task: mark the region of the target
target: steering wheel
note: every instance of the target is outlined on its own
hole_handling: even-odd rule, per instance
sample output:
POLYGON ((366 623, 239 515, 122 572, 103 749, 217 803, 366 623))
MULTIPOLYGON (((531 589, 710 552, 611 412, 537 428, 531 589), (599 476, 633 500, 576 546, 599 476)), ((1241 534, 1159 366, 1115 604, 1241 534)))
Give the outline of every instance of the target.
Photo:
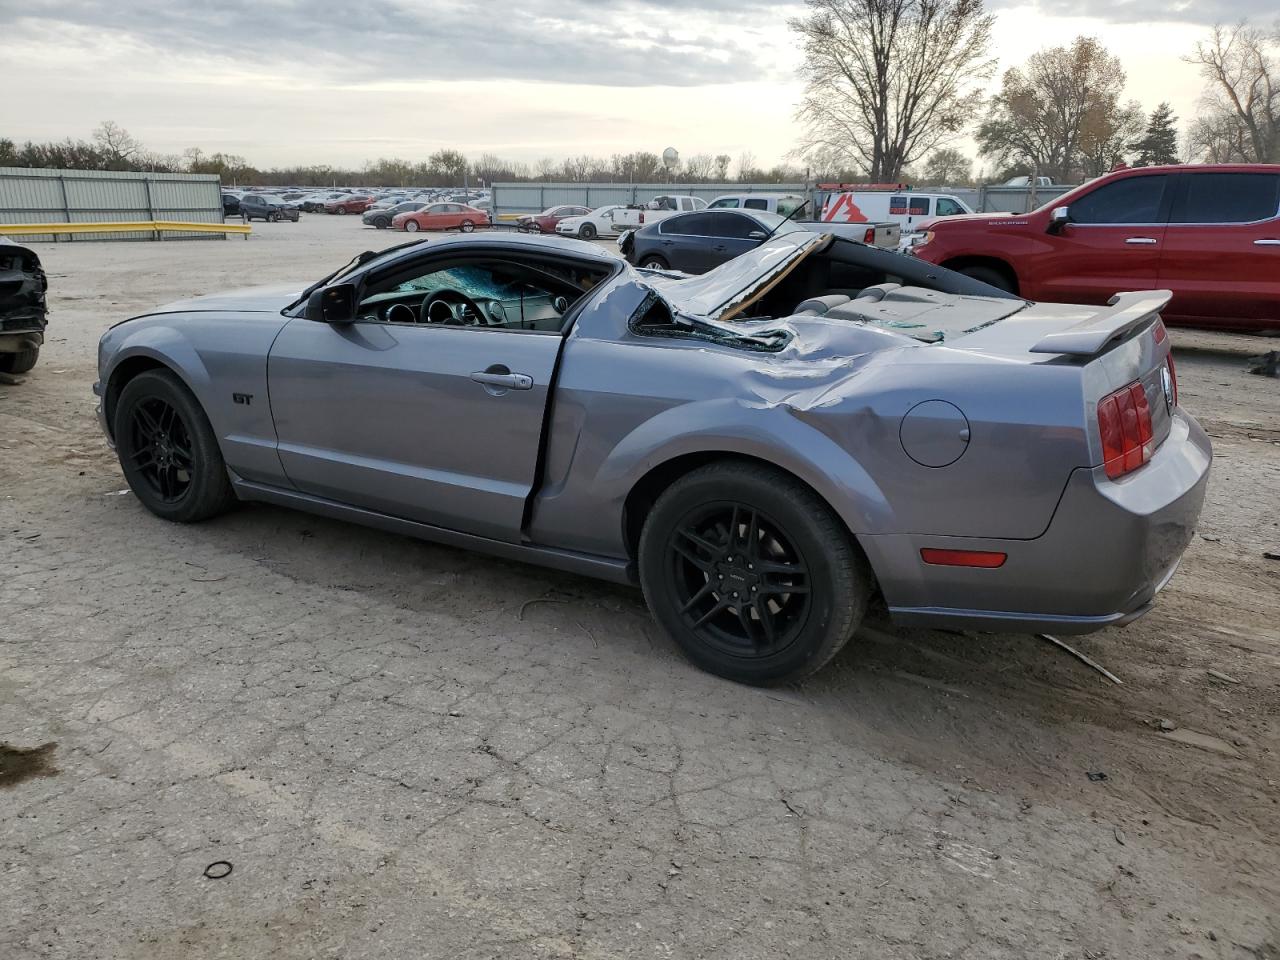
POLYGON ((458 291, 450 289, 442 289, 429 294, 422 302, 419 312, 420 322, 425 324, 466 325, 450 308, 449 304, 460 304, 474 316, 477 324, 481 321, 483 315, 475 301, 458 291))

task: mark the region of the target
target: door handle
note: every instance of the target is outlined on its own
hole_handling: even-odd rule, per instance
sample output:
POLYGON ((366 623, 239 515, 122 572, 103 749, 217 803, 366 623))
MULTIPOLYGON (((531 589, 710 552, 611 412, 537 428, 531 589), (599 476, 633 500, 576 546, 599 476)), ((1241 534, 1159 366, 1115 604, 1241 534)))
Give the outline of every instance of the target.
POLYGON ((1280 246, 1280 239, 1265 238, 1267 239, 1258 239, 1253 241, 1254 245, 1263 246, 1280 246))
POLYGON ((713 249, 718 252, 722 252, 726 251, 727 247, 723 244, 717 244, 713 249))
POLYGON ((675 242, 671 240, 667 239, 662 241, 662 245, 667 246, 672 246, 675 242))
POLYGON ((469 378, 483 386, 503 389, 528 390, 533 387, 533 378, 525 374, 511 372, 504 366, 499 365, 483 371, 473 372, 469 378))
POLYGON ((1157 240, 1153 238, 1139 237, 1133 237, 1125 239, 1124 243, 1132 245, 1157 245, 1157 240))

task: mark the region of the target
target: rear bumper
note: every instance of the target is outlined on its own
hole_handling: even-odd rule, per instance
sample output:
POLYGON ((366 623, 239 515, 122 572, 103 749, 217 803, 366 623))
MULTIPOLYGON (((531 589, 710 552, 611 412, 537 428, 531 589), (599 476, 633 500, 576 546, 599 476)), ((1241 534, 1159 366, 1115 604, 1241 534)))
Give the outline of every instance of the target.
POLYGON ((1126 624, 1148 612, 1157 593, 1172 577, 1198 523, 1212 459, 1210 442, 1195 420, 1177 410, 1169 437, 1146 466, 1119 481, 1110 481, 1101 467, 1073 471, 1048 529, 1032 541, 904 535, 864 536, 859 538, 879 578, 892 618, 906 625, 956 626, 1012 632, 1088 633, 1108 626, 1126 624), (1001 568, 985 569, 928 565, 920 559, 920 549, 927 547, 1005 552, 1008 558, 1001 568))

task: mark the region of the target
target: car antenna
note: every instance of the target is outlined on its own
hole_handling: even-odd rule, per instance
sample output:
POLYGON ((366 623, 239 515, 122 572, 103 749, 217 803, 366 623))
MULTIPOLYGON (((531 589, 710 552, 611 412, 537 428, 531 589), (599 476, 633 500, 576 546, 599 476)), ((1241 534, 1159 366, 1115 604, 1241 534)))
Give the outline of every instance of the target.
POLYGON ((809 199, 807 198, 771 230, 761 243, 762 244, 768 241, 780 227, 789 221, 805 208, 809 203, 809 199))

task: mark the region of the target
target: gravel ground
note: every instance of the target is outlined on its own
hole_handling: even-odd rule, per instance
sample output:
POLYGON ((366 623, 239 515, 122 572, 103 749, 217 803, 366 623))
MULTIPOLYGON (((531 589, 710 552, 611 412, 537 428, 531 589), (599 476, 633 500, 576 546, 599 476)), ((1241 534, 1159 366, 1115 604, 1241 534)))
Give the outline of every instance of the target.
POLYGON ((1183 401, 1215 437, 1217 457, 1200 534, 1154 612, 1132 626, 1079 639, 1078 646, 1124 680, 1120 687, 1045 642, 1030 637, 906 631, 872 620, 827 671, 802 687, 765 691, 738 687, 694 671, 652 625, 636 592, 258 505, 196 527, 166 525, 140 508, 96 430, 91 393, 97 336, 110 324, 164 301, 239 285, 316 277, 359 250, 403 240, 338 217, 305 217, 300 224, 255 224, 251 241, 41 245, 53 288, 50 339, 38 367, 19 384, 0 384, 0 741, 0 956, 102 958, 734 958, 1280 958, 1280 563, 1262 554, 1280 548, 1280 381, 1245 374, 1243 358, 1280 341, 1175 331, 1183 401), (234 865, 222 880, 202 876, 214 860, 234 865))

